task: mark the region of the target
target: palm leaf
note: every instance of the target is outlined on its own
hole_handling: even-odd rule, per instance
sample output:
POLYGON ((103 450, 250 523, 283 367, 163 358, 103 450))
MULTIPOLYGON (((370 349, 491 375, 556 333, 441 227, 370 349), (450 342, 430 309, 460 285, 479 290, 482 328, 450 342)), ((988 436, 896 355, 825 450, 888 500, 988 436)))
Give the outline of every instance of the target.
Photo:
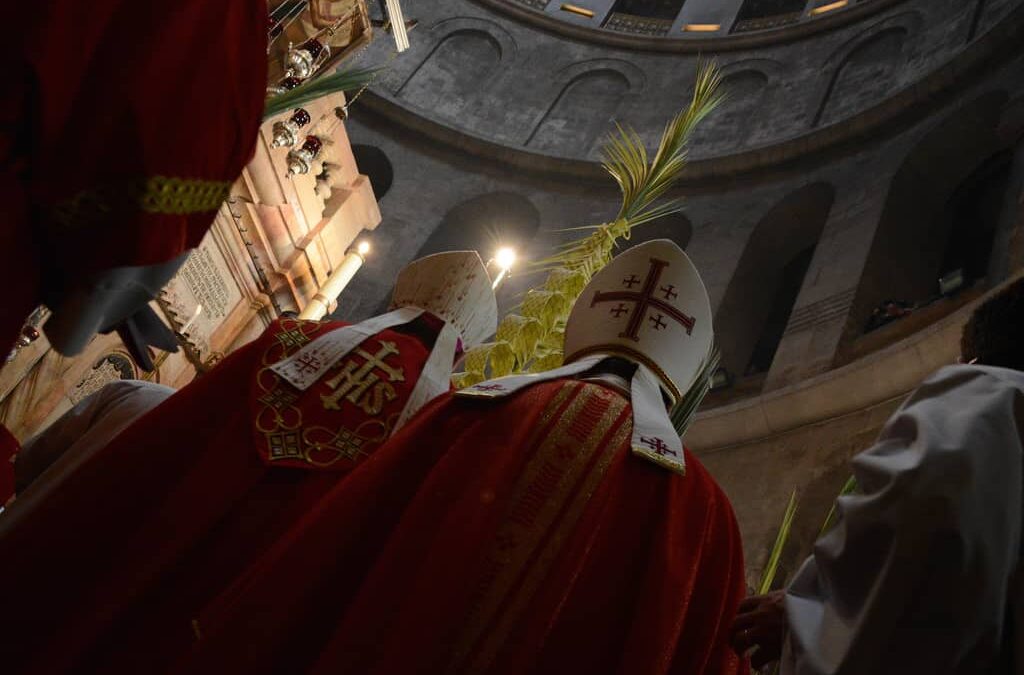
MULTIPOLYGON (((819 533, 819 537, 825 534, 834 524, 836 517, 836 502, 834 501, 819 533)), ((844 484, 837 498, 843 496, 853 493, 858 487, 857 481, 855 476, 850 476, 844 484)))
POLYGON ((697 411, 710 389, 712 376, 717 369, 720 361, 720 351, 716 345, 712 344, 698 374, 693 383, 684 396, 670 411, 670 417, 677 434, 682 438, 686 433, 696 415, 697 411))
POLYGON ((762 575, 757 591, 757 595, 763 595, 771 590, 776 578, 782 553, 788 541, 797 506, 797 494, 795 489, 792 493, 784 515, 783 520, 770 553, 768 561, 762 575))
POLYGON ((300 107, 325 96, 340 91, 350 91, 359 89, 366 86, 372 82, 381 70, 376 68, 356 69, 338 71, 331 75, 321 77, 308 81, 289 91, 272 97, 265 103, 264 120, 298 107, 300 107))

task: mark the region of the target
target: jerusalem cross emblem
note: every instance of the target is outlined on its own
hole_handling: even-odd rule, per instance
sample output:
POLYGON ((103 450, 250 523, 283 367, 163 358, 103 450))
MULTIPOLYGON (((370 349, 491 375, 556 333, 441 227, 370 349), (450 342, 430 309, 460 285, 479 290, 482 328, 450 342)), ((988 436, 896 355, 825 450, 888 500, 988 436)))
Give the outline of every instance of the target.
POLYGON ((642 436, 640 440, 643 444, 648 446, 655 453, 660 456, 678 456, 678 453, 672 449, 660 438, 655 437, 653 438, 642 436))
POLYGON ((362 359, 362 364, 350 357, 342 365, 339 374, 326 381, 326 385, 334 391, 330 394, 321 396, 324 409, 340 410, 342 398, 361 408, 367 415, 376 415, 380 413, 387 402, 394 400, 398 395, 391 383, 404 381, 404 368, 387 363, 387 357, 400 355, 395 342, 381 341, 377 352, 372 354, 363 349, 356 349, 352 354, 362 359), (382 381, 382 376, 388 379, 382 381))
POLYGON ((639 290, 632 290, 633 286, 641 283, 640 278, 633 274, 623 280, 623 284, 628 290, 623 291, 597 292, 591 302, 591 308, 602 303, 614 302, 618 304, 611 309, 611 314, 616 318, 628 313, 629 317, 625 329, 618 336, 639 342, 639 329, 647 320, 655 330, 662 330, 668 327, 667 319, 675 321, 684 327, 688 335, 692 334, 695 323, 695 319, 676 308, 669 302, 678 298, 678 292, 674 285, 661 285, 660 281, 664 269, 669 266, 669 262, 651 257, 649 270, 639 290))

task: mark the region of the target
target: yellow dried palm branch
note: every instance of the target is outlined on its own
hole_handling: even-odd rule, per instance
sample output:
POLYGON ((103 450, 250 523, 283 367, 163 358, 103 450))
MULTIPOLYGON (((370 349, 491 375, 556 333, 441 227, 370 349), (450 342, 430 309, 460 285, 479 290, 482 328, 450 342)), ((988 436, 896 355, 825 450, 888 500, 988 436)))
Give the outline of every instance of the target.
POLYGON ((527 292, 520 306, 501 321, 494 342, 479 346, 466 355, 465 371, 455 376, 455 386, 465 387, 488 378, 516 373, 539 372, 562 364, 562 339, 565 323, 575 301, 591 278, 611 260, 616 244, 630 237, 632 228, 680 210, 681 199, 662 200, 678 180, 685 165, 688 141, 697 125, 722 102, 720 71, 712 64, 700 64, 692 99, 686 107, 667 124, 654 157, 650 158, 642 140, 633 129, 619 125, 602 148, 604 168, 618 184, 622 192, 622 205, 614 221, 590 228, 591 234, 562 246, 551 256, 539 262, 536 268, 547 273, 544 283, 527 292))

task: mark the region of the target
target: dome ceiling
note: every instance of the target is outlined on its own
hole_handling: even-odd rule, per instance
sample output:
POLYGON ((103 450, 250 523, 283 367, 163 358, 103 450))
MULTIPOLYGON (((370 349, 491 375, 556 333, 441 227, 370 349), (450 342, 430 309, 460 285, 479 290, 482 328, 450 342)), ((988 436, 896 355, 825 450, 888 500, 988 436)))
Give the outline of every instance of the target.
POLYGON ((877 3, 881 0, 759 0, 743 0, 739 2, 721 2, 717 0, 574 0, 570 3, 559 0, 489 0, 489 4, 507 4, 568 24, 595 29, 602 32, 621 33, 688 40, 713 38, 734 34, 759 32, 783 28, 838 13, 856 6, 877 3))

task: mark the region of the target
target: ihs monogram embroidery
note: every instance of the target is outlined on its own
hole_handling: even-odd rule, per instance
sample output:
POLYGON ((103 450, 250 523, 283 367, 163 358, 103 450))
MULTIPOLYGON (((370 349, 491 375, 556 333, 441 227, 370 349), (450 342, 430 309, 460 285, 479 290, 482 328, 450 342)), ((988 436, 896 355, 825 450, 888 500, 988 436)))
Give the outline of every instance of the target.
POLYGON ((341 410, 340 402, 342 398, 359 407, 368 415, 378 415, 383 409, 384 405, 398 397, 395 389, 390 383, 404 381, 404 368, 387 363, 388 356, 399 356, 399 350, 394 342, 381 341, 379 349, 374 355, 360 348, 353 351, 354 358, 350 357, 342 364, 340 373, 324 383, 333 390, 332 394, 320 396, 324 408, 330 410, 341 410), (387 381, 382 381, 381 374, 387 377, 387 381))

